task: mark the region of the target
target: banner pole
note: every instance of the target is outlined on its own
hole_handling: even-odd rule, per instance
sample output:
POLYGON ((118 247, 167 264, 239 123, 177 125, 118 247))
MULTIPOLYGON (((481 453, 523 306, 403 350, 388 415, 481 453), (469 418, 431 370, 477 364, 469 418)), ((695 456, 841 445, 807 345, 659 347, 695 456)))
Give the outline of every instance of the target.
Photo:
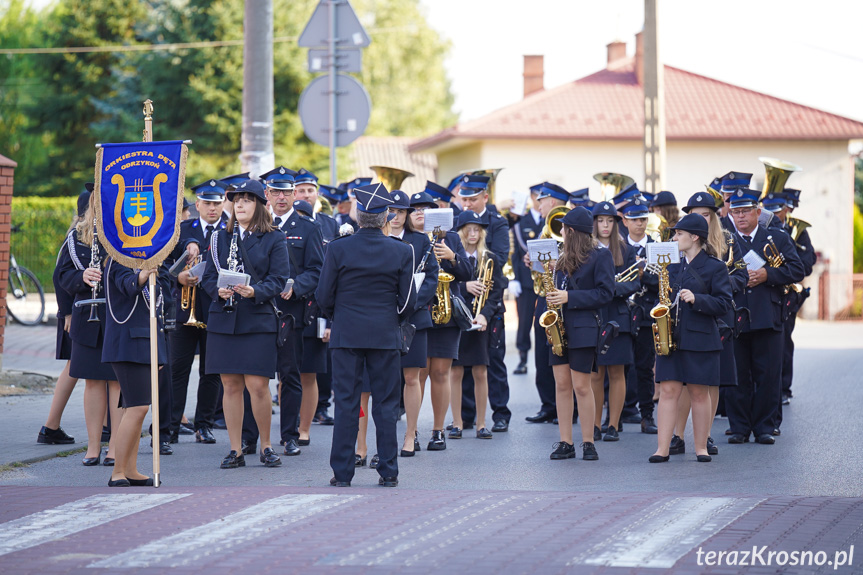
MULTIPOLYGON (((156 274, 150 274, 148 279, 149 287, 150 335, 149 339, 150 343, 151 406, 152 414, 151 424, 153 428, 151 433, 153 452, 153 484, 155 489, 160 486, 160 436, 159 429, 160 425, 158 371, 158 329, 156 311, 157 300, 156 295, 156 274)), ((144 103, 144 121, 143 142, 153 142, 152 127, 152 118, 153 108, 152 101, 148 99, 144 103)))

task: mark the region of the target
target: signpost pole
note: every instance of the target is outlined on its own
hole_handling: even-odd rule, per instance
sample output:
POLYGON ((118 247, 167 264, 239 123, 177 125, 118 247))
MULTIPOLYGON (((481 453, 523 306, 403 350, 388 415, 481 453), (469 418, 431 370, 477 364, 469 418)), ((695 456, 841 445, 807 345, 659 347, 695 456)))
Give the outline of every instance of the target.
MULTIPOLYGON (((151 398, 152 420, 153 472, 153 484, 156 489, 160 486, 160 460, 159 409, 158 364, 158 329, 156 311, 156 274, 150 274, 148 279, 149 285, 150 349, 151 398)), ((143 142, 153 142, 152 125, 152 116, 153 110, 152 101, 148 99, 144 104, 145 128, 143 134, 143 142)))
POLYGON ((336 131, 336 100, 337 78, 336 55, 336 18, 337 0, 329 0, 328 5, 328 16, 329 22, 328 45, 329 101, 329 144, 330 166, 330 186, 337 186, 336 131))

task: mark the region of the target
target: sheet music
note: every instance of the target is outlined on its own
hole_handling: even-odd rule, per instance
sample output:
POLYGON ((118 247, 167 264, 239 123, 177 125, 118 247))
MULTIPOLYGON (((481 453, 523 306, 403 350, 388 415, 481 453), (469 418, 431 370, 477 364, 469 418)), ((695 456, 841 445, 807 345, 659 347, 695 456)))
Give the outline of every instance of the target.
POLYGON ((189 255, 188 249, 183 252, 183 253, 169 269, 169 274, 174 277, 178 277, 183 270, 186 264, 187 259, 189 255))
POLYGON ((550 257, 553 262, 559 258, 558 243, 555 239, 538 239, 536 240, 528 240, 527 245, 531 263, 531 269, 541 273, 545 271, 544 267, 540 261, 540 257, 545 258, 550 257))
POLYGON ((529 192, 520 190, 514 190, 512 193, 513 206, 510 211, 510 212, 519 216, 524 216, 527 211, 527 203, 530 195, 529 192))
POLYGON ((755 271, 762 268, 766 265, 766 260, 761 257, 758 253, 750 249, 742 258, 747 265, 747 269, 750 271, 755 271))
POLYGON ((218 275, 217 286, 219 288, 228 288, 239 285, 248 286, 252 277, 248 274, 237 272, 232 272, 228 270, 220 270, 218 275))
POLYGON ((453 208, 437 208, 435 209, 426 209, 424 213, 424 226, 423 231, 427 233, 435 231, 435 227, 443 231, 450 231, 453 227, 453 208))
POLYGON ((665 255, 669 255, 671 259, 670 263, 673 264, 680 263, 680 255, 678 243, 673 241, 671 242, 652 242, 647 244, 646 249, 647 255, 647 264, 657 265, 657 256, 661 254, 665 255))
POLYGON ((415 288, 417 292, 418 292, 426 276, 425 272, 418 272, 413 274, 413 279, 415 284, 415 288))
POLYGON ((203 260, 189 269, 189 275, 201 279, 206 269, 207 265, 207 261, 205 259, 201 259, 203 260))

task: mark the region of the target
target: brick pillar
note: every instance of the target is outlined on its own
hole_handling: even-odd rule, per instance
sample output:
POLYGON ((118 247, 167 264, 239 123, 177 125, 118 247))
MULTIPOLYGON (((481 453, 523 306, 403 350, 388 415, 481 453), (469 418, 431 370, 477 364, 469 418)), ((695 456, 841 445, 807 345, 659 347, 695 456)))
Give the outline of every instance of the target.
POLYGON ((6 293, 8 281, 8 270, 10 249, 11 203, 13 192, 13 183, 14 171, 17 166, 16 162, 0 155, 0 370, 2 370, 2 355, 4 344, 4 336, 6 321, 6 293))

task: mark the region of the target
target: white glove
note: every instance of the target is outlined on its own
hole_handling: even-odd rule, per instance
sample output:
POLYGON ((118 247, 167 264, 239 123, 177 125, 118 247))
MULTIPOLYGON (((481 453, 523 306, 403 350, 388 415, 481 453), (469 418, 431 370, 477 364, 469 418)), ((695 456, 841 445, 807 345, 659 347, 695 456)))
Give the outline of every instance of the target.
POLYGON ((516 280, 510 280, 508 284, 508 290, 515 298, 519 297, 522 293, 522 287, 520 281, 516 280))

